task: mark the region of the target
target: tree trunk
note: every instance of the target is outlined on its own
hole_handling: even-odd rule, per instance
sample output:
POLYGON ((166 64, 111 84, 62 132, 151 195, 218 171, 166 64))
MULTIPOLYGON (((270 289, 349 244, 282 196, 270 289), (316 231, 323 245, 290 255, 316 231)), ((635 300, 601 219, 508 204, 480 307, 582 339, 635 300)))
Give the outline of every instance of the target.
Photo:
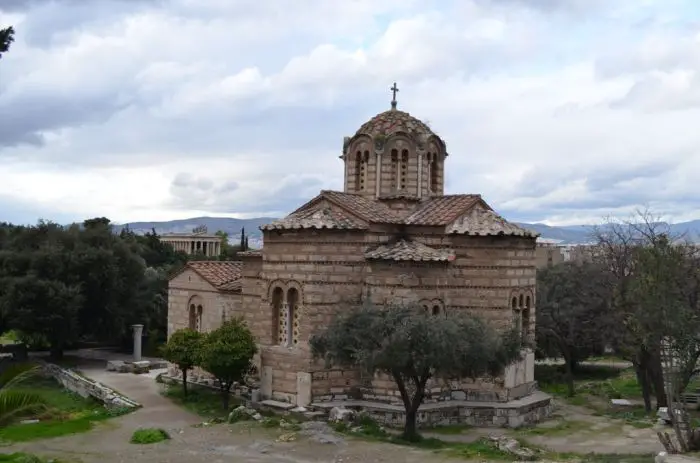
POLYGON ((63 359, 64 354, 62 346, 54 344, 52 344, 50 348, 50 359, 56 361, 63 359))
POLYGON ((645 411, 649 414, 652 410, 651 395, 650 386, 648 378, 647 372, 640 367, 638 363, 635 362, 634 365, 637 380, 641 388, 642 395, 644 403, 645 411))
POLYGON ((663 407, 667 407, 668 405, 667 397, 665 389, 663 373, 660 356, 657 351, 657 353, 651 357, 650 374, 654 388, 656 399, 656 408, 663 407))
POLYGON ((568 397, 573 397, 575 394, 575 387, 573 373, 572 362, 570 356, 565 356, 565 378, 567 386, 568 391, 567 392, 568 397))
POLYGON ((181 369, 182 373, 183 396, 186 400, 188 392, 187 385, 187 369, 181 369))
POLYGON ((222 400, 224 411, 227 412, 229 411, 230 395, 230 387, 231 386, 227 387, 222 386, 221 390, 222 396, 222 400))
POLYGON ((403 439, 409 442, 415 442, 419 440, 419 436, 417 432, 416 426, 417 412, 417 407, 412 405, 411 407, 406 409, 406 414, 404 430, 402 436, 403 439))

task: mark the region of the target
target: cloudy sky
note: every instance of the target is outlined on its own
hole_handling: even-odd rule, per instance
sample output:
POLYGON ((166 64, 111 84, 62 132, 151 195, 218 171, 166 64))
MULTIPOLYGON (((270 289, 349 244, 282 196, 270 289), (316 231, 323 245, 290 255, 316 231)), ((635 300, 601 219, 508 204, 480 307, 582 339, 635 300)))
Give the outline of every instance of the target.
POLYGON ((25 0, 0 0, 0 26, 14 25, 18 35, 11 51, 0 59, 0 220, 29 223, 40 217, 61 221, 104 215, 115 221, 162 220, 205 215, 248 217, 282 215, 323 189, 342 189, 343 168, 339 158, 343 139, 373 115, 389 108, 391 82, 400 84, 399 107, 426 121, 448 142, 447 185, 448 193, 481 193, 501 213, 511 219, 562 224, 596 222, 609 214, 626 215, 642 205, 676 222, 700 218, 700 2, 694 0, 25 0))

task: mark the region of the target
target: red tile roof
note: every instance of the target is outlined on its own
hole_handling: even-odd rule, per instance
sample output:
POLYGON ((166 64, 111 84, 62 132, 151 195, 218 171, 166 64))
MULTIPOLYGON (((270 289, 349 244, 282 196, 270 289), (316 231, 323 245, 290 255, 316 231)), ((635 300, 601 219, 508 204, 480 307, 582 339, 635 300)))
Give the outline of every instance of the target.
POLYGON ((428 125, 406 112, 398 110, 387 110, 373 117, 359 128, 356 134, 367 134, 373 136, 379 134, 387 135, 398 132, 403 132, 416 136, 425 135, 429 136, 434 134, 428 125))
POLYGON ((491 210, 478 194, 469 194, 437 196, 420 201, 416 209, 406 217, 391 208, 381 200, 372 199, 356 194, 335 191, 323 190, 320 194, 285 218, 261 227, 262 230, 315 228, 340 229, 364 229, 371 223, 397 224, 442 227, 447 227, 446 233, 478 235, 496 235, 537 236, 531 232, 508 222, 491 210), (317 204, 325 200, 326 204, 320 208, 317 204))
POLYGON ((532 237, 538 237, 537 233, 508 222, 502 217, 490 209, 486 209, 479 207, 475 207, 468 213, 462 216, 456 221, 447 227, 446 233, 451 234, 463 234, 475 236, 495 236, 502 235, 532 237))
POLYGON ((366 259, 375 259, 401 261, 448 261, 453 260, 455 256, 453 251, 449 250, 441 250, 435 249, 421 243, 413 241, 401 240, 395 243, 383 245, 368 250, 365 254, 366 259))
POLYGON ((338 229, 355 230, 368 228, 366 225, 352 218, 341 210, 334 210, 328 207, 324 207, 317 209, 311 208, 295 212, 284 218, 262 226, 260 230, 291 229, 338 229))
POLYGON ((423 202, 415 212, 405 219, 405 224, 435 226, 445 226, 457 219, 462 214, 463 214, 481 200, 481 195, 464 194, 459 195, 449 195, 434 197, 423 202))
POLYGON ((240 282, 242 262, 238 261, 191 261, 186 264, 185 269, 190 268, 205 280, 217 289, 224 291, 240 291, 240 282))

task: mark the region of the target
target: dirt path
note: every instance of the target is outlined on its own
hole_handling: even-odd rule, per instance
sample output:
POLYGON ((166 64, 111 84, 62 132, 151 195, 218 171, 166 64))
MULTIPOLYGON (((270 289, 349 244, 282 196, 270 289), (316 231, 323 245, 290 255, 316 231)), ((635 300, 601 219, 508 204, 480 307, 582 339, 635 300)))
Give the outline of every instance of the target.
POLYGON ((519 430, 497 429, 465 429, 462 434, 449 435, 433 434, 427 435, 447 441, 468 443, 488 435, 516 437, 536 447, 546 449, 554 452, 584 454, 592 453, 605 454, 643 454, 654 455, 664 450, 658 439, 655 428, 637 428, 628 424, 621 420, 594 415, 591 410, 558 401, 554 417, 532 428, 526 428, 519 430))
POLYGON ((231 426, 225 424, 208 427, 192 427, 202 422, 201 418, 175 405, 160 395, 157 384, 152 377, 105 372, 101 361, 98 367, 80 368, 84 374, 113 388, 142 404, 143 408, 133 413, 106 422, 93 431, 87 433, 14 445, 1 449, 5 452, 24 451, 57 458, 78 459, 85 463, 220 463, 266 463, 359 462, 446 463, 452 461, 431 453, 393 445, 338 438, 332 443, 320 443, 299 434, 294 442, 277 442, 283 431, 252 428, 243 423, 231 426), (159 427, 167 430, 173 438, 169 441, 150 445, 134 445, 129 443, 132 432, 141 427, 159 427))

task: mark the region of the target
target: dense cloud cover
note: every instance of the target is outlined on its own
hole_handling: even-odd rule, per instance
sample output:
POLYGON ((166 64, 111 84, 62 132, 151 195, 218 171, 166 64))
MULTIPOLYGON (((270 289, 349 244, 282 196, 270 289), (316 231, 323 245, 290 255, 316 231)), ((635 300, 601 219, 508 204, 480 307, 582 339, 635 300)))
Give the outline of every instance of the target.
POLYGON ((0 219, 32 223, 37 217, 78 219, 102 214, 118 221, 171 219, 197 215, 275 216, 288 212, 323 188, 342 189, 343 168, 339 159, 343 136, 352 134, 365 120, 389 107, 391 82, 399 82, 399 107, 428 122, 448 143, 447 184, 449 192, 480 193, 504 215, 516 220, 574 223, 597 221, 609 214, 625 215, 643 205, 675 221, 700 217, 700 131, 695 128, 700 112, 700 9, 693 0, 424 0, 268 2, 245 0, 1 0, 0 26, 15 25, 17 42, 0 63, 0 219))

